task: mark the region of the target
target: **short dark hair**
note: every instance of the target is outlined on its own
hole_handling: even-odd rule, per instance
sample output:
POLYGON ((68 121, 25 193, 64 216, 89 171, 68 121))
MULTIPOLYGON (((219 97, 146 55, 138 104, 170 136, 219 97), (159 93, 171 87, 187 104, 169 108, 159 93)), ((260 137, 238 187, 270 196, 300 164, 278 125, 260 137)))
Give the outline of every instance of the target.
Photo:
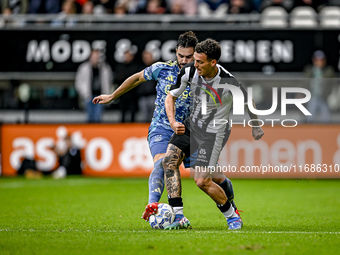
POLYGON ((176 48, 180 47, 187 48, 193 47, 195 49, 196 46, 198 42, 198 40, 194 32, 190 31, 188 32, 186 32, 180 35, 177 41, 177 45, 176 48))
POLYGON ((207 39, 197 44, 195 48, 195 52, 199 53, 203 53, 206 54, 208 59, 216 59, 217 61, 220 59, 221 55, 221 48, 217 41, 214 40, 210 38, 207 39))

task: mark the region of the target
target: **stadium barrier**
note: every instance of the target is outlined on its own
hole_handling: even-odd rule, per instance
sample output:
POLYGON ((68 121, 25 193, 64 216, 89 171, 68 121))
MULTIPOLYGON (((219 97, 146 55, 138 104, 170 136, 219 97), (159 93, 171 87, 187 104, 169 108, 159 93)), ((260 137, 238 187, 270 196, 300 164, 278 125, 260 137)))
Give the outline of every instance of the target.
MULTIPOLYGON (((14 176, 21 163, 22 157, 30 157, 36 159, 38 167, 43 170, 48 171, 57 167, 57 156, 51 147, 61 141, 61 134, 67 132, 77 146, 81 148, 82 157, 84 165, 83 174, 89 176, 126 177, 147 177, 151 172, 153 164, 148 147, 147 140, 148 124, 127 124, 83 125, 79 124, 67 125, 15 125, 8 124, 1 126, 1 153, 2 175, 7 176, 14 176)), ((233 178, 340 178, 340 125, 302 125, 292 128, 277 126, 264 126, 265 136, 260 141, 253 141, 251 134, 251 128, 247 126, 235 125, 232 129, 231 136, 220 157, 219 166, 226 176, 233 178)), ((189 177, 190 172, 182 168, 182 176, 189 177)))

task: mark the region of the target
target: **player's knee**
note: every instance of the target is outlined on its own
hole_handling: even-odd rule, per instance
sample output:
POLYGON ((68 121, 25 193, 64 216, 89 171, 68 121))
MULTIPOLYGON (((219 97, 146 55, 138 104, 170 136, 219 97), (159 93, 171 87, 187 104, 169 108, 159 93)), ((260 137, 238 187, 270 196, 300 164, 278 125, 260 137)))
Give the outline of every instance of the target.
POLYGON ((216 184, 221 184, 225 179, 225 177, 223 178, 224 177, 220 178, 212 178, 213 182, 218 183, 216 184))
POLYGON ((211 179, 209 178, 195 178, 195 182, 196 184, 201 190, 206 191, 209 187, 211 184, 211 179))
POLYGON ((160 159, 156 162, 154 164, 154 168, 152 172, 154 174, 160 174, 158 173, 164 174, 163 163, 163 158, 160 159))
POLYGON ((180 159, 176 156, 170 155, 166 155, 163 159, 163 168, 164 170, 169 168, 172 167, 177 167, 179 166, 181 162, 180 159))
POLYGON ((168 169, 168 167, 171 163, 171 158, 169 156, 165 156, 163 159, 162 163, 163 169, 168 169))

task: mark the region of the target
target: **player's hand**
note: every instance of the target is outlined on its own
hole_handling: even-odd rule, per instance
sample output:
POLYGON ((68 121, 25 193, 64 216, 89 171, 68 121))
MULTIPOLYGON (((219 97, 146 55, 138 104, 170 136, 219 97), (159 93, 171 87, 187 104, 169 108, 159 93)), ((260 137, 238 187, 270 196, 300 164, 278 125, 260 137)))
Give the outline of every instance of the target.
POLYGON ((252 135, 255 140, 257 140, 261 139, 264 134, 264 132, 261 127, 253 127, 252 130, 252 135))
POLYGON ((171 126, 174 131, 177 135, 181 135, 185 133, 185 125, 181 123, 177 122, 174 122, 171 126))
POLYGON ((92 102, 94 104, 107 104, 111 102, 112 101, 114 100, 112 99, 111 95, 101 95, 96 97, 95 97, 92 102))
POLYGON ((142 218, 147 221, 149 221, 149 217, 154 214, 156 214, 158 209, 158 204, 160 203, 156 202, 155 202, 148 204, 145 208, 145 210, 142 215, 142 218))

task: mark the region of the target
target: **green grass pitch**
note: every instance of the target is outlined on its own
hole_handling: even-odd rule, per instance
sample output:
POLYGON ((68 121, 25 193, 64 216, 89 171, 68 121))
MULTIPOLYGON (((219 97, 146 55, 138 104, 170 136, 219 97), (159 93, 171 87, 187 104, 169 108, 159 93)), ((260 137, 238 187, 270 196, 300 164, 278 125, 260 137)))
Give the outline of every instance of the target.
MULTIPOLYGON (((58 180, 49 179, 31 180, 16 178, 0 178, 0 254, 122 254, 332 254, 339 254, 340 246, 340 180, 245 180, 241 179, 233 180, 237 205, 243 212, 244 228, 240 231, 228 231, 226 221, 211 199, 197 188, 192 178, 183 180, 183 197, 186 217, 191 221, 193 229, 172 231, 154 230, 140 218, 147 201, 147 179, 78 178, 58 180)), ((162 202, 166 202, 166 194, 163 194, 162 202)))

